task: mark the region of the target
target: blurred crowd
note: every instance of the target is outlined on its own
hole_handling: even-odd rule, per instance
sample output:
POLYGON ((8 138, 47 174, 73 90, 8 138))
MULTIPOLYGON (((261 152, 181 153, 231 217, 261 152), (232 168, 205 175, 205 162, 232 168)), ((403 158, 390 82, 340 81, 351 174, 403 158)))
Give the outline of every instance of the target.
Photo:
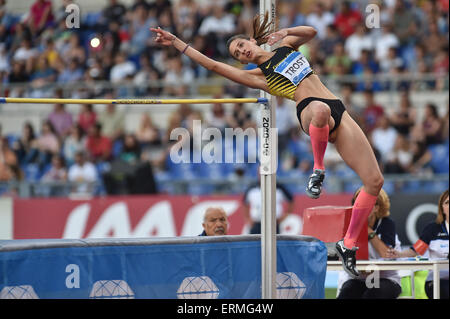
MULTIPOLYGON (((129 7, 116 0, 109 0, 107 6, 100 11, 83 15, 80 29, 67 29, 65 8, 73 1, 64 0, 61 7, 55 8, 49 0, 37 0, 26 15, 15 16, 6 11, 6 0, 0 0, 0 85, 7 87, 9 96, 51 97, 112 98, 121 97, 121 91, 95 85, 105 80, 119 86, 131 82, 136 96, 182 96, 189 95, 189 84, 197 79, 211 77, 207 70, 193 63, 174 49, 156 46, 149 28, 159 26, 177 35, 197 49, 213 58, 230 62, 225 45, 226 38, 235 33, 250 33, 252 17, 258 13, 259 0, 228 0, 203 2, 200 6, 195 0, 163 1, 136 0, 129 7), (62 86, 81 84, 82 90, 61 90, 62 86), (148 86, 154 81, 161 81, 162 86, 148 86), (14 83, 27 83, 14 88, 14 83)), ((446 114, 439 114, 437 106, 431 103, 426 104, 424 116, 419 118, 410 94, 416 90, 448 90, 448 1, 393 0, 375 1, 380 9, 381 28, 368 29, 365 25, 365 7, 370 1, 277 1, 278 28, 311 24, 318 32, 316 38, 302 48, 318 74, 338 79, 348 74, 360 76, 362 80, 357 83, 343 82, 338 91, 350 113, 367 134, 385 173, 426 175, 448 172, 448 101, 446 114), (364 76, 376 74, 394 75, 422 73, 437 75, 432 79, 420 82, 399 81, 391 83, 365 80, 364 76), (377 102, 376 92, 394 88, 401 96, 398 108, 391 112, 377 102), (364 95, 364 103, 360 106, 351 99, 356 91, 364 95)), ((244 105, 236 104, 229 112, 218 102, 205 115, 188 105, 181 105, 173 112, 163 130, 154 124, 151 113, 143 113, 140 122, 132 133, 125 129, 126 114, 111 104, 101 111, 90 105, 82 105, 78 114, 69 113, 62 104, 54 105, 53 111, 39 128, 26 121, 19 137, 0 133, 0 180, 85 181, 101 182, 107 193, 114 194, 124 192, 149 193, 158 191, 152 177, 158 172, 178 172, 168 178, 196 175, 197 167, 190 167, 181 173, 169 158, 170 146, 176 142, 169 137, 174 128, 184 128, 193 133, 194 120, 201 120, 204 126, 218 128, 222 133, 225 128, 257 129, 256 119, 244 105)), ((308 137, 300 131, 297 119, 293 119, 285 100, 278 98, 277 103, 277 126, 279 130, 279 173, 289 175, 294 171, 305 175, 310 173, 312 160, 308 137)), ((328 172, 345 175, 351 174, 330 143, 325 159, 328 172)), ((216 177, 236 175, 256 176, 256 166, 236 165, 214 173, 216 177)), ((226 86, 218 97, 228 94, 245 97, 245 92, 228 92, 226 86)))
MULTIPOLYGON (((225 44, 227 38, 233 34, 242 33, 251 34, 253 16, 258 13, 259 0, 222 0, 198 2, 194 0, 136 0, 127 7, 118 0, 108 0, 108 5, 98 12, 81 13, 80 28, 68 28, 66 7, 76 1, 64 0, 61 7, 55 7, 50 0, 36 0, 26 15, 13 15, 6 10, 6 0, 0 0, 0 82, 4 84, 29 83, 32 89, 26 92, 14 91, 10 95, 51 96, 53 92, 48 91, 49 84, 68 84, 83 81, 87 87, 95 88, 95 81, 109 81, 114 84, 127 83, 137 86, 135 95, 169 94, 167 95, 189 94, 187 86, 194 79, 211 77, 210 73, 179 54, 175 49, 156 46, 149 28, 159 26, 177 35, 203 53, 215 59, 230 60, 225 44), (163 85, 149 88, 148 83, 159 81, 163 85)), ((448 0, 393 0, 363 1, 305 0, 299 1, 285 0, 277 2, 278 29, 300 25, 312 25, 318 32, 317 37, 302 48, 318 74, 336 78, 348 74, 360 76, 387 75, 436 74, 438 79, 412 83, 404 81, 394 83, 362 80, 354 85, 356 91, 371 89, 375 91, 397 88, 420 89, 449 89, 445 77, 449 69, 448 42, 448 0), (379 28, 370 28, 366 26, 367 15, 366 8, 369 3, 377 4, 379 11, 379 28)), ((104 93, 101 89, 92 89, 78 94, 99 96, 104 93)))

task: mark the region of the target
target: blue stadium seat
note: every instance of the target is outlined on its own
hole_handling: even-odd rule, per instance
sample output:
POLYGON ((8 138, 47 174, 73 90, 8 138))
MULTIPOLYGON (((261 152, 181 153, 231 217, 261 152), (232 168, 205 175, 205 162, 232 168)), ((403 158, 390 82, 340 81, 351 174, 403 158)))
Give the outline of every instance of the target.
POLYGON ((448 144, 435 144, 437 145, 432 145, 428 147, 429 152, 430 150, 431 156, 431 160, 430 165, 435 173, 448 173, 449 171, 449 149, 448 144))
POLYGON ((210 163, 210 164, 203 162, 194 165, 195 172, 197 176, 203 178, 220 179, 226 176, 225 166, 221 163, 210 163))
POLYGON ((91 28, 92 27, 96 26, 100 21, 102 17, 102 12, 88 12, 84 17, 83 22, 86 26, 91 28))
POLYGON ((422 182, 420 181, 408 181, 403 185, 402 192, 411 193, 420 193, 423 191, 422 182))
POLYGON ((25 179, 28 181, 33 182, 35 182, 39 180, 41 176, 41 173, 39 165, 34 163, 32 163, 24 166, 22 169, 25 175, 25 179))
POLYGON ((12 134, 8 134, 7 136, 6 134, 6 139, 7 139, 9 147, 12 148, 14 144, 14 142, 18 141, 20 138, 20 136, 18 135, 12 134))
POLYGON ((174 183, 167 182, 172 180, 172 177, 169 171, 156 171, 154 174, 155 181, 157 185, 159 193, 163 193, 174 194, 176 193, 176 186, 172 184, 174 183))
POLYGON ((395 190, 395 183, 391 181, 385 181, 383 187, 383 188, 385 191, 389 196, 393 194, 394 194, 395 190))
POLYGON ((449 188, 448 182, 444 181, 437 181, 439 182, 433 181, 428 181, 423 183, 421 192, 423 193, 427 193, 432 194, 441 193, 445 190, 449 188))
POLYGON ((112 148, 112 156, 115 157, 119 156, 122 151, 123 147, 123 142, 119 139, 115 141, 114 142, 112 148))

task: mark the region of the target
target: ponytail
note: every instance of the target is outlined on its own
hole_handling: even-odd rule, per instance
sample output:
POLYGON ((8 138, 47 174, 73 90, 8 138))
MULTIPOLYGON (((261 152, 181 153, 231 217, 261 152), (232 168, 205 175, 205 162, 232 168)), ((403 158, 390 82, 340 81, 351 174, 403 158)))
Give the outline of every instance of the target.
MULTIPOLYGON (((275 31, 274 21, 269 21, 269 13, 267 12, 263 15, 256 15, 253 19, 253 33, 252 38, 256 40, 259 46, 266 43, 268 39, 267 36, 275 31), (261 18, 264 20, 261 22, 261 18)), ((241 39, 250 40, 250 36, 243 34, 239 34, 233 36, 229 38, 226 45, 228 50, 232 41, 236 39, 241 39)))
POLYGON ((267 10, 264 15, 265 16, 260 15, 256 15, 253 19, 253 38, 257 41, 257 45, 261 45, 266 43, 268 39, 267 38, 268 35, 274 32, 274 21, 269 21, 269 13, 267 10), (261 18, 263 18, 263 20, 261 23, 261 18))

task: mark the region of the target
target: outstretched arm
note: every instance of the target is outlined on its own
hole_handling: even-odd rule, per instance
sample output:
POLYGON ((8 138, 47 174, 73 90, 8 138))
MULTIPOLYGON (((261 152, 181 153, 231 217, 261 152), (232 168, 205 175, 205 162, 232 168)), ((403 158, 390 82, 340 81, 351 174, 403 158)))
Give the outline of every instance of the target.
POLYGON ((206 56, 194 48, 190 46, 169 32, 166 31, 159 28, 151 28, 150 30, 156 33, 156 37, 155 42, 166 46, 173 46, 178 50, 186 55, 194 61, 206 68, 235 82, 257 89, 268 90, 265 80, 249 71, 242 70, 221 62, 216 61, 206 56))
POLYGON ((289 46, 295 49, 307 42, 311 40, 318 33, 313 27, 307 26, 298 26, 291 28, 285 28, 275 32, 269 35, 267 43, 271 46, 282 39, 281 46, 289 46))

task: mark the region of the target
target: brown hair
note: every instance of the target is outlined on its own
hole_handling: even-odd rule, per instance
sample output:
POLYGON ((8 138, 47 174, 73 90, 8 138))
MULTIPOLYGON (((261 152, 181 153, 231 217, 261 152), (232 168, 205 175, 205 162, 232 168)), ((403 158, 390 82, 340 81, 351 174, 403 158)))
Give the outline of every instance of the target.
MULTIPOLYGON (((376 217, 380 219, 381 218, 388 217, 390 214, 390 201, 389 197, 386 192, 382 189, 381 189, 379 193, 376 201, 376 205, 378 205, 378 210, 376 213, 376 217)), ((362 188, 361 186, 354 194, 352 200, 352 205, 353 205, 362 188)))
POLYGON ((441 224, 445 219, 443 208, 444 203, 445 199, 449 196, 449 191, 448 189, 442 193, 439 199, 438 209, 438 213, 437 217, 435 221, 437 224, 441 224))
POLYGON ((275 27, 274 26, 274 21, 269 21, 269 13, 267 10, 264 15, 256 15, 253 19, 253 34, 251 38, 248 35, 242 34, 235 35, 229 38, 226 45, 228 50, 232 41, 236 39, 242 39, 249 40, 252 38, 257 41, 257 45, 261 45, 266 43, 268 39, 266 38, 269 34, 274 32, 275 27), (263 20, 261 23, 261 18, 263 20))

